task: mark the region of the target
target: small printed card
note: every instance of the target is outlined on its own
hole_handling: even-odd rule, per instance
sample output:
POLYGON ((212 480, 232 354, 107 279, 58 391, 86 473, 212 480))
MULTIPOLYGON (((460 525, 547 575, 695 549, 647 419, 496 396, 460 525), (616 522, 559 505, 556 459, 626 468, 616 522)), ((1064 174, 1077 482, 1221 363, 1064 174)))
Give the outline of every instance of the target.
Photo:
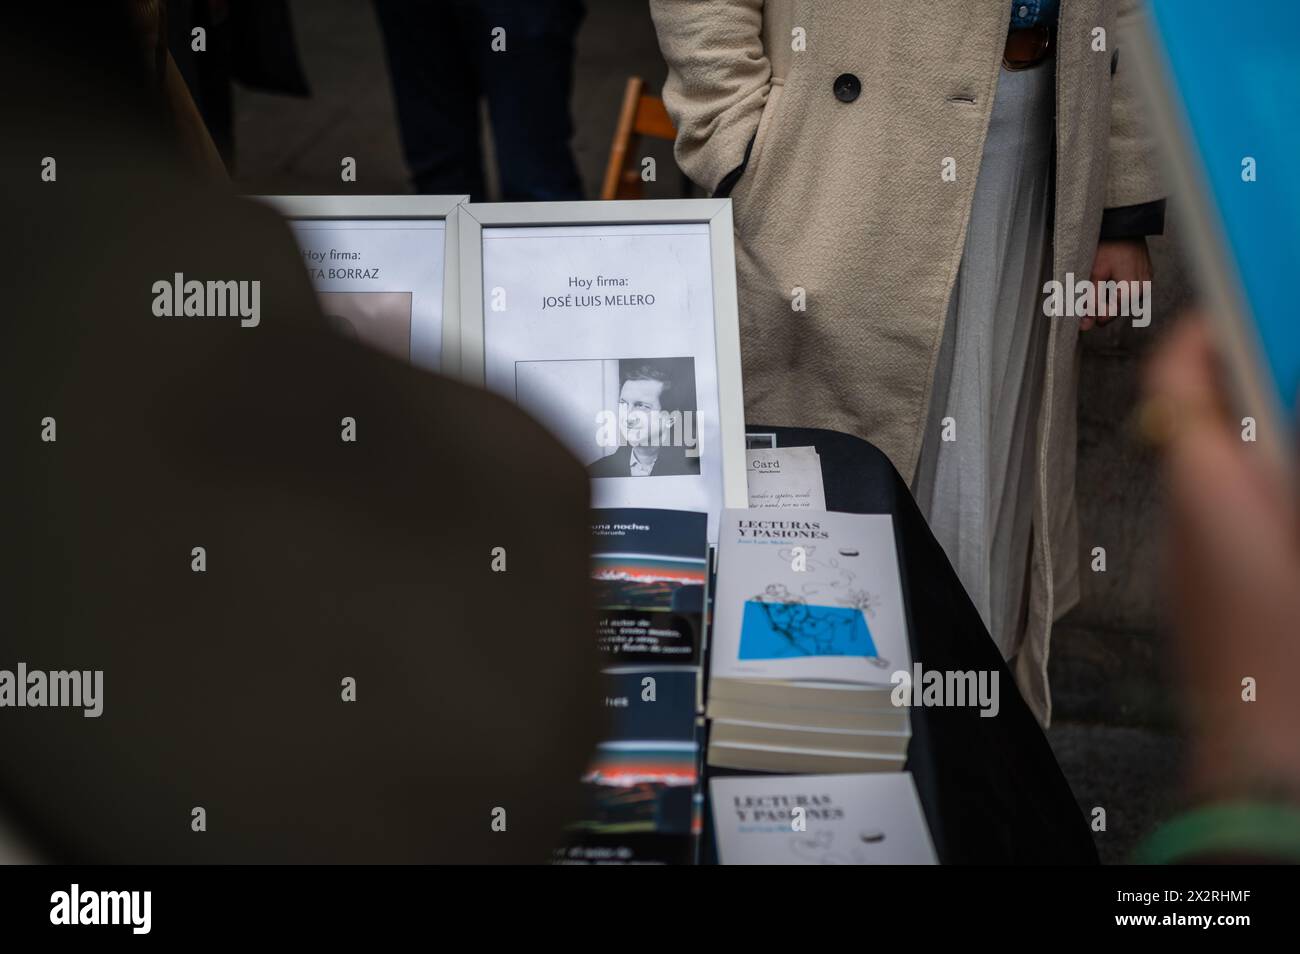
POLYGON ((788 448, 750 448, 747 452, 747 463, 749 507, 753 509, 802 509, 825 510, 825 498, 820 458, 815 448, 809 447, 788 448))

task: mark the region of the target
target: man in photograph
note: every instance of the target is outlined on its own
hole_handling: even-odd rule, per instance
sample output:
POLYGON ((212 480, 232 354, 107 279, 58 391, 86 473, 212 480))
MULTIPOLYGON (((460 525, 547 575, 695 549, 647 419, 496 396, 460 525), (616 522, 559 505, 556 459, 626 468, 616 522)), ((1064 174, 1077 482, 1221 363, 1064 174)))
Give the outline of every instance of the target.
POLYGON ((587 471, 595 478, 690 475, 699 474, 698 446, 684 447, 685 436, 691 429, 683 427, 684 415, 693 414, 693 409, 680 407, 684 385, 662 367, 645 361, 622 369, 618 413, 619 447, 615 452, 590 464, 587 471))

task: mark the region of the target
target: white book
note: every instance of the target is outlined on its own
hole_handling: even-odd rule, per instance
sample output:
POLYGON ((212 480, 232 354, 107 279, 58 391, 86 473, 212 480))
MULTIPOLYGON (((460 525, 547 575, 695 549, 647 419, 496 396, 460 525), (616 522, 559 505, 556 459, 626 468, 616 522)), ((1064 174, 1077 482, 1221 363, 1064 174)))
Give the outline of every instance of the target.
POLYGON ((854 712, 871 709, 906 712, 910 697, 898 706, 894 706, 894 686, 862 685, 824 680, 724 680, 716 680, 710 694, 710 702, 721 700, 767 705, 794 706, 812 706, 854 712))
POLYGON ((858 753, 872 757, 893 757, 905 755, 911 738, 910 731, 862 731, 854 729, 819 727, 755 720, 728 719, 715 716, 712 721, 711 741, 717 744, 754 744, 776 746, 819 752, 828 750, 858 753))
POLYGON ((807 510, 782 513, 758 510, 726 510, 723 515, 720 535, 711 676, 715 679, 768 680, 827 680, 867 686, 889 686, 891 673, 911 668, 892 517, 807 510))
POLYGON ((906 755, 867 754, 859 752, 835 750, 816 750, 769 744, 711 741, 707 750, 707 763, 713 767, 762 772, 791 773, 845 774, 874 772, 895 773, 902 771, 906 763, 906 755))
POLYGON ((910 721, 907 708, 869 709, 846 711, 830 708, 806 706, 779 706, 769 703, 758 703, 711 696, 708 702, 708 714, 715 720, 761 722, 779 717, 781 724, 812 728, 846 729, 862 732, 910 733, 910 721))
POLYGON ((910 773, 877 775, 813 775, 765 777, 715 777, 709 784, 719 859, 724 864, 937 864, 930 834, 910 773))

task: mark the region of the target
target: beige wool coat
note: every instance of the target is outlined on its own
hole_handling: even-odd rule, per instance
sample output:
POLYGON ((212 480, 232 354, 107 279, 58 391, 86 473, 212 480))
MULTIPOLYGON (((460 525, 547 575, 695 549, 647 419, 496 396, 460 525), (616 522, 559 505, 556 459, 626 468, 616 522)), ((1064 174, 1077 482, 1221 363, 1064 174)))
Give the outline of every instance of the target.
MULTIPOLYGON (((744 165, 732 188, 747 417, 767 424, 831 428, 861 436, 881 448, 909 482, 916 468, 947 307, 957 273, 1011 12, 1006 0, 951 0, 923 4, 886 0, 651 0, 651 10, 669 72, 662 95, 678 130, 675 155, 688 176, 711 191, 744 165), (850 103, 836 97, 833 86, 844 73, 857 78, 861 93, 850 103), (806 312, 791 308, 795 288, 806 291, 806 312), (948 158, 956 161, 955 182, 940 175, 948 158)), ((1130 64, 1118 50, 1121 21, 1135 14, 1133 0, 1062 0, 1056 50, 1057 96, 1053 271, 1059 281, 1070 271, 1082 282, 1090 273, 1104 209, 1139 205, 1161 198, 1148 139, 1135 102, 1130 64)), ((1043 317, 1052 322, 1040 412, 1029 628, 1015 660, 1016 681, 1043 724, 1051 719, 1047 671, 1051 623, 1079 600, 1079 559, 1074 491, 1078 320, 1043 317)))

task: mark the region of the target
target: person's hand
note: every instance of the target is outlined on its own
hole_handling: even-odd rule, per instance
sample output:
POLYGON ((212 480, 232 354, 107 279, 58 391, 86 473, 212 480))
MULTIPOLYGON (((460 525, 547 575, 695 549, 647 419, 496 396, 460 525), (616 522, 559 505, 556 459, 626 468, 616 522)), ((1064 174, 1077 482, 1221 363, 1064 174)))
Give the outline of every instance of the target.
POLYGON ((1274 794, 1276 789, 1300 800, 1300 533, 1296 502, 1283 476, 1270 469, 1258 444, 1242 441, 1240 424, 1227 413, 1215 353, 1200 319, 1188 318, 1175 327, 1149 367, 1142 423, 1145 434, 1163 447, 1170 523, 1167 536, 1166 581, 1174 630, 1171 643, 1181 672, 1192 732, 1191 788, 1199 798, 1274 794), (1243 679, 1255 680, 1256 701, 1244 701, 1243 679))
MULTIPOLYGON (((1099 282, 1112 281, 1118 282, 1151 281, 1153 274, 1153 269, 1145 239, 1102 240, 1098 243, 1090 276, 1095 288, 1099 282)), ((1090 330, 1095 324, 1105 325, 1115 316, 1108 313, 1107 304, 1103 295, 1097 294, 1096 299, 1096 317, 1082 317, 1080 325, 1082 331, 1090 330)))

